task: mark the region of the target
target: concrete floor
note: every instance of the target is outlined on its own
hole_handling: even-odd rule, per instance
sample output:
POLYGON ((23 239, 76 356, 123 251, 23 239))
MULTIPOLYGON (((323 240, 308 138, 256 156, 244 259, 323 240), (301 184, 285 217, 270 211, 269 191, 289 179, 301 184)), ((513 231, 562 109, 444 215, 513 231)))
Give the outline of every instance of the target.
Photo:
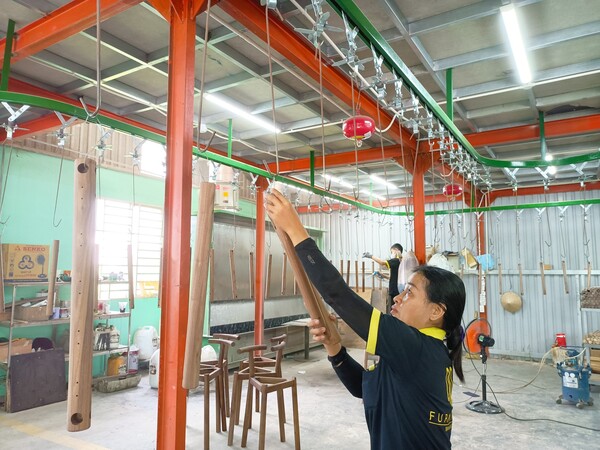
MULTIPOLYGON (((488 382, 497 395, 497 400, 511 416, 523 419, 550 419, 554 421, 516 421, 503 414, 491 415, 480 414, 467 410, 464 405, 473 399, 463 393, 478 387, 479 376, 474 367, 481 368, 479 361, 465 360, 466 385, 454 387, 454 422, 452 439, 455 449, 537 449, 600 448, 600 432, 569 426, 565 423, 600 429, 600 400, 597 387, 593 388, 594 406, 579 410, 573 404, 559 405, 554 401, 561 390, 561 381, 552 365, 543 366, 537 378, 528 387, 513 391, 535 378, 540 363, 490 359, 488 366, 488 382)), ((52 450, 65 449, 155 449, 157 391, 150 388, 146 375, 138 387, 112 394, 93 393, 92 428, 78 433, 69 433, 65 430, 66 402, 59 403, 13 414, 0 413, 0 448, 25 450, 36 449, 52 450)), ((348 394, 332 372, 322 349, 314 349, 308 362, 301 355, 285 358, 284 376, 296 376, 298 381, 302 449, 368 450, 369 442, 361 402, 348 394)), ((198 392, 189 396, 187 422, 187 449, 201 449, 203 444, 202 393, 198 392)), ((267 449, 293 449, 293 426, 286 425, 287 443, 279 443, 275 400, 269 404, 267 423, 267 449)), ((211 425, 211 449, 228 449, 226 433, 217 434, 211 425)), ((249 432, 248 448, 257 449, 258 414, 254 414, 254 428, 249 432)), ((236 427, 234 449, 240 449, 241 428, 236 427)), ((361 361, 362 351, 350 350, 361 361)), ((291 408, 287 407, 288 415, 291 419, 291 408)), ((487 400, 494 400, 490 393, 487 400)))

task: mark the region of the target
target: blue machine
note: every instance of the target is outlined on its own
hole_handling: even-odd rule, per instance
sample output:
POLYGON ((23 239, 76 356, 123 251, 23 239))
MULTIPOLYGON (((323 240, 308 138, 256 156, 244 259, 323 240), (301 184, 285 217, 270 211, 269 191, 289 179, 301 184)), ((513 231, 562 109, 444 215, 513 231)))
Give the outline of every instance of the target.
POLYGON ((561 404, 565 401, 574 402, 577 408, 581 409, 586 405, 593 406, 593 399, 590 395, 589 379, 591 374, 591 369, 584 359, 585 349, 565 348, 566 354, 566 358, 562 361, 556 363, 558 373, 562 380, 562 394, 557 398, 556 403, 561 404))

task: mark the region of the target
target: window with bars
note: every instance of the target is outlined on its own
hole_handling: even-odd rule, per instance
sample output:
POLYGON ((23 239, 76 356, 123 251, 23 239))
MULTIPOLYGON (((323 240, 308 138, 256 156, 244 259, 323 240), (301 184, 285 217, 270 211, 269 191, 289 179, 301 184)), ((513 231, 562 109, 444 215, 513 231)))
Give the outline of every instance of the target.
POLYGON ((97 203, 96 219, 96 241, 99 248, 99 275, 101 280, 99 287, 99 299, 104 300, 123 299, 128 297, 128 266, 127 257, 128 245, 132 246, 133 277, 136 297, 156 297, 158 293, 162 239, 162 230, 163 214, 162 209, 113 200, 99 199, 97 203))

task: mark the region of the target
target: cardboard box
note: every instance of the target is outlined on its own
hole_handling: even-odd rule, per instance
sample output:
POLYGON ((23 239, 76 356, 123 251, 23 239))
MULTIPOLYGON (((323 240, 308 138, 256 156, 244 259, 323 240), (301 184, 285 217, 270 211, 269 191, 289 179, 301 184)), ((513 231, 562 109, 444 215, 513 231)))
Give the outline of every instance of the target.
MULTIPOLYGON (((31 353, 32 349, 32 339, 18 338, 20 339, 13 339, 11 349, 11 356, 27 353, 31 353)), ((8 342, 2 342, 0 345, 0 362, 6 362, 8 354, 8 342)))
POLYGON ((47 309, 45 304, 41 306, 15 306, 15 312, 14 317, 16 320, 20 320, 29 322, 42 321, 49 320, 50 317, 47 313, 47 309))
POLYGON ((2 253, 3 275, 5 281, 48 281, 49 249, 49 245, 23 244, 2 244, 2 253))
POLYGON ((591 349, 590 352, 590 365, 593 373, 600 373, 600 349, 591 349))

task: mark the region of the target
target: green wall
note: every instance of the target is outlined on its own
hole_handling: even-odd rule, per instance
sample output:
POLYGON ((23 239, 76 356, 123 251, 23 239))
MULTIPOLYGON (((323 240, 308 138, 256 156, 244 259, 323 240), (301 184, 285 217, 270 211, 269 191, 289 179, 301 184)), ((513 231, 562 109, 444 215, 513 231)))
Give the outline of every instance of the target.
MULTIPOLYGON (((72 248, 73 192, 73 161, 64 159, 55 215, 54 208, 61 161, 59 158, 33 153, 8 147, 0 147, 4 153, 5 163, 1 181, 7 183, 0 221, 5 222, 2 231, 2 243, 26 243, 51 245, 53 240, 60 240, 58 268, 62 270, 71 268, 72 248)), ((131 174, 107 169, 100 167, 97 177, 97 197, 133 202, 133 183, 131 174)), ((164 201, 164 183, 161 179, 135 176, 135 202, 162 208, 164 201)), ((159 331, 160 315, 156 298, 139 298, 131 315, 131 339, 137 328, 147 325, 153 326, 159 331)), ((59 338, 66 326, 48 326, 13 329, 13 337, 54 337, 59 338)), ((121 343, 127 344, 127 319, 115 319, 110 322, 115 324, 121 333, 121 343)), ((103 356, 94 357, 94 376, 101 375, 104 369, 103 356)), ((20 288, 17 293, 17 298, 32 296, 39 288, 20 288)), ((67 285, 59 289, 59 299, 70 299, 70 289, 67 285)), ((5 301, 9 302, 12 297, 12 287, 5 287, 5 301)), ((8 337, 9 329, 0 326, 0 337, 8 337)), ((112 310, 118 310, 118 299, 111 303, 112 310)), ((2 383, 0 387, 0 395, 4 395, 2 383)))

